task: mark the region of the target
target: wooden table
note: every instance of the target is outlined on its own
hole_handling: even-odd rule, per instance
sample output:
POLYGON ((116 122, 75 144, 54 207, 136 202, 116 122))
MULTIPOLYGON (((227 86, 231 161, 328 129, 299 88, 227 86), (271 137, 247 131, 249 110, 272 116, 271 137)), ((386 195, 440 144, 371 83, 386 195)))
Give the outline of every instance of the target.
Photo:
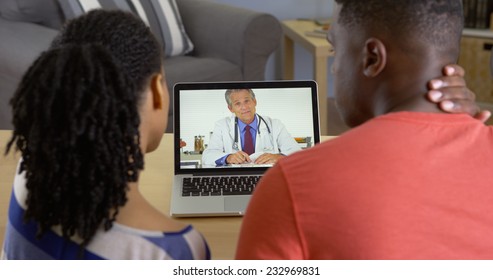
MULTIPOLYGON (((165 134, 159 147, 156 151, 146 155, 145 160, 145 169, 141 175, 139 184, 142 192, 147 199, 158 209, 164 213, 169 213, 172 181, 173 173, 173 134, 165 134)), ((191 224, 204 235, 210 247, 213 259, 233 259, 237 243, 242 217, 213 217, 207 218, 201 217, 199 218, 180 218, 180 221, 191 224)), ((11 131, 7 130, 0 130, 0 147, 1 151, 0 160, 0 244, 3 244, 5 232, 5 226, 7 222, 7 210, 15 171, 19 157, 19 153, 13 154, 12 152, 5 157, 3 155, 6 143, 11 135, 11 131)), ((324 140, 331 137, 323 137, 324 140)))
POLYGON ((305 32, 314 30, 317 26, 313 21, 305 20, 286 20, 281 22, 284 33, 283 47, 284 55, 284 68, 283 79, 288 80, 294 80, 294 42, 300 45, 304 48, 313 56, 314 72, 314 79, 318 85, 320 120, 321 135, 328 135, 328 125, 327 100, 328 86, 327 77, 328 57, 334 55, 333 48, 325 38, 314 37, 305 35, 305 32))

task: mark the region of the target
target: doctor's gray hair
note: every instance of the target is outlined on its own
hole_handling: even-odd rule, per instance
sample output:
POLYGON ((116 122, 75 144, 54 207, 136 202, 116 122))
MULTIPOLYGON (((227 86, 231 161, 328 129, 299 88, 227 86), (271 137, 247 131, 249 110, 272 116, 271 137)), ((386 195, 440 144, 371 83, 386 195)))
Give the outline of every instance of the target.
POLYGON ((249 92, 253 100, 254 99, 255 101, 255 95, 252 89, 227 89, 225 93, 225 98, 228 105, 229 106, 231 107, 232 106, 232 102, 230 96, 232 93, 236 93, 237 92, 247 90, 245 91, 249 92))

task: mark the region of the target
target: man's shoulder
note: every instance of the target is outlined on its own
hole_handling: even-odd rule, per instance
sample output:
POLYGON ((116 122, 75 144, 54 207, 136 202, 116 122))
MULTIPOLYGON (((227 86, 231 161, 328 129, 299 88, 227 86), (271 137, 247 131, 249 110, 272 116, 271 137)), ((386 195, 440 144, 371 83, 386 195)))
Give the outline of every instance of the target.
MULTIPOLYGON (((302 160, 312 161, 316 159, 325 157, 332 158, 339 155, 344 158, 356 157, 359 159, 366 157, 370 159, 374 156, 378 156, 387 152, 391 154, 403 152, 403 147, 416 147, 418 142, 422 145, 437 143, 437 134, 442 139, 448 139, 459 132, 463 133, 467 132, 475 131, 483 125, 472 119, 467 116, 408 112, 399 112, 380 116, 372 119, 359 126, 348 131, 333 139, 321 143, 312 148, 305 150, 298 154, 293 155, 295 160, 302 160)), ((484 131, 489 131, 489 127, 480 133, 475 134, 475 137, 485 136, 484 131)))
POLYGON ((349 157, 353 154, 358 155, 358 150, 368 146, 373 147, 380 145, 385 145, 385 141, 391 141, 388 137, 388 129, 377 124, 374 124, 370 121, 340 135, 320 143, 312 147, 296 153, 290 156, 290 161, 295 161, 314 162, 327 156, 333 157, 337 155, 344 155, 344 157, 349 157))

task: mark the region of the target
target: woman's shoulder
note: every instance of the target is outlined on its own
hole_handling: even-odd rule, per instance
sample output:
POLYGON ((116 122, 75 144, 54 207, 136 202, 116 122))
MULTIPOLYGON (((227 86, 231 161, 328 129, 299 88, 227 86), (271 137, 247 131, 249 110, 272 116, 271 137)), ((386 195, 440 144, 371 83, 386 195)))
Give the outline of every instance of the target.
POLYGON ((207 243, 203 236, 191 225, 187 225, 182 229, 174 231, 159 231, 138 229, 115 223, 111 231, 113 235, 127 240, 125 243, 130 246, 136 245, 135 248, 136 253, 140 250, 147 251, 147 254, 157 254, 162 256, 156 258, 183 259, 196 259, 200 260, 206 259, 210 259, 210 251, 207 243))
POLYGON ((117 234, 121 234, 129 239, 138 243, 144 240, 147 245, 149 240, 155 250, 160 250, 170 255, 169 249, 178 256, 169 256, 173 259, 204 259, 209 256, 207 243, 201 234, 190 225, 175 220, 164 214, 155 208, 146 200, 140 196, 134 196, 130 195, 126 205, 122 207, 112 230, 117 234))

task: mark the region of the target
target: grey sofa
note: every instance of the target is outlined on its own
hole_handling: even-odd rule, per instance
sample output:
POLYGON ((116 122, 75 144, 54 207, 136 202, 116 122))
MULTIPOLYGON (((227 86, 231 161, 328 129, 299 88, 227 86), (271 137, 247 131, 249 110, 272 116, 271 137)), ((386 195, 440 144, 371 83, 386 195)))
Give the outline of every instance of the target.
MULTIPOLYGON (((177 3, 185 28, 195 47, 193 53, 183 56, 166 58, 164 62, 169 90, 171 96, 173 85, 178 82, 187 82, 255 80, 263 80, 266 62, 269 56, 279 47, 282 31, 278 20, 270 15, 203 0, 178 0, 177 3)), ((9 102, 23 74, 29 66, 42 51, 46 50, 62 25, 64 20, 56 0, 0 0, 0 129, 11 129, 11 111, 9 102)), ((172 132, 172 120, 173 110, 171 107, 167 132, 172 132)))

